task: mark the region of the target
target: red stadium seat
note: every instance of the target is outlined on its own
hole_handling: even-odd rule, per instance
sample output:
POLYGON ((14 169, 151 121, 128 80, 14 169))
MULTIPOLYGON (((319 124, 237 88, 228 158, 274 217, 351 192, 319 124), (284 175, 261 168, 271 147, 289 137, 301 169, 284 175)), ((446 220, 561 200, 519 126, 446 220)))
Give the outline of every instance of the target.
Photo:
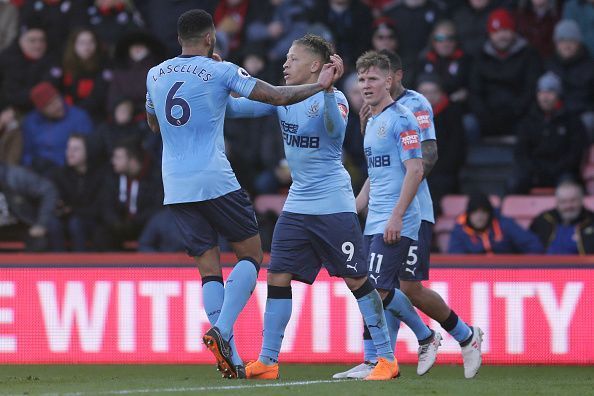
MULTIPOLYGON (((452 217, 454 218, 463 213, 466 209, 468 201, 468 195, 445 195, 441 201, 442 215, 446 217, 452 217)), ((489 198, 491 203, 495 208, 499 207, 501 203, 501 199, 495 195, 491 195, 489 198)))
POLYGON ((255 211, 258 213, 264 213, 268 211, 272 211, 278 214, 281 214, 283 206, 286 200, 286 195, 260 195, 255 199, 254 204, 255 211))
POLYGON ((555 207, 555 196, 531 196, 509 195, 503 200, 502 209, 502 215, 513 218, 521 225, 525 228, 527 228, 534 217, 547 210, 549 210, 555 207))

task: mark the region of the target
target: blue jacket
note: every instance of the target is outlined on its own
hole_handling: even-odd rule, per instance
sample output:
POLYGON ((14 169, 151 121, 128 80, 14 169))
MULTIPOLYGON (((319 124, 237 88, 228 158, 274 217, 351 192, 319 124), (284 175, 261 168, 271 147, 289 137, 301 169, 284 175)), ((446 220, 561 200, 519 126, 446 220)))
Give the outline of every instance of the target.
MULTIPOLYGON (((22 164, 26 166, 30 167, 36 164, 45 164, 57 166, 63 166, 65 162, 65 154, 67 142, 70 135, 74 133, 88 134, 92 132, 92 122, 85 111, 75 106, 70 106, 65 104, 65 116, 59 120, 53 120, 49 119, 36 110, 31 111, 25 118, 23 123, 24 145, 22 164)), ((40 166, 34 166, 35 169, 40 166)))
POLYGON ((458 218, 456 226, 452 232, 449 244, 449 253, 470 254, 498 254, 529 253, 536 254, 543 253, 544 249, 537 236, 529 231, 525 230, 512 219, 495 214, 491 224, 485 232, 477 232, 466 224, 466 215, 463 215, 458 218))

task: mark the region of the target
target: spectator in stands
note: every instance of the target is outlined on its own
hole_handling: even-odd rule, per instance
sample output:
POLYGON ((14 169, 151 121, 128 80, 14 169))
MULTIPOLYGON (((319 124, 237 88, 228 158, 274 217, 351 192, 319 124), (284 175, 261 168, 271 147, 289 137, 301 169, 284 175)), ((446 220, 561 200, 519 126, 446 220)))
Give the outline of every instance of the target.
POLYGON ((577 179, 579 175, 579 168, 584 151, 587 145, 583 126, 579 119, 565 111, 561 98, 562 89, 560 80, 553 72, 547 72, 538 81, 537 104, 527 116, 518 124, 517 133, 518 139, 515 151, 516 165, 515 175, 512 182, 511 191, 518 193, 528 193, 532 187, 553 187, 563 178, 568 176, 577 179))
POLYGON ((22 167, 7 164, 0 161, 0 240, 10 240, 25 241, 25 250, 38 252, 46 250, 48 245, 47 238, 47 230, 52 218, 58 195, 56 189, 50 181, 22 167))
POLYGON ((455 25, 450 20, 444 20, 437 23, 431 34, 429 48, 422 53, 419 61, 416 75, 423 74, 421 73, 438 75, 442 83, 442 87, 448 96, 451 102, 460 103, 465 103, 468 97, 468 77, 471 66, 471 60, 458 45, 457 38, 457 33, 455 25))
POLYGON ((16 113, 12 107, 6 107, 0 111, 0 159, 6 163, 16 165, 21 162, 23 142, 21 127, 16 115, 16 113))
POLYGON ((11 45, 17 36, 18 24, 18 17, 19 13, 17 8, 7 0, 2 0, 0 3, 0 52, 11 45))
POLYGON ((113 49, 119 38, 130 32, 140 29, 143 25, 141 14, 132 6, 132 1, 126 0, 94 0, 86 10, 88 23, 96 33, 101 43, 106 44, 109 49, 113 49))
POLYGON ((63 58, 62 68, 63 74, 59 84, 67 104, 82 107, 96 122, 105 117, 106 111, 107 90, 112 76, 111 70, 107 69, 101 46, 94 31, 86 28, 79 28, 72 31, 68 38, 63 58))
POLYGON ((583 45, 583 38, 579 27, 575 21, 569 20, 562 20, 557 25, 554 32, 555 54, 546 65, 547 69, 552 71, 561 78, 563 89, 563 104, 567 111, 580 117, 590 137, 594 142, 594 61, 583 45))
POLYGON ((287 160, 282 158, 274 168, 266 170, 259 174, 255 181, 255 190, 256 194, 287 194, 292 181, 290 171, 287 160))
POLYGON ((360 54, 369 49, 371 38, 371 33, 369 28, 372 24, 372 16, 369 8, 356 0, 318 0, 317 7, 313 13, 315 20, 322 23, 331 30, 337 53, 343 58, 345 66, 353 65, 360 54))
POLYGON ((217 32, 217 37, 221 43, 225 43, 225 53, 237 51, 240 47, 243 41, 244 26, 246 22, 246 17, 248 12, 249 0, 221 0, 214 12, 213 19, 217 32))
POLYGON ((92 130, 92 123, 86 112, 78 107, 65 104, 63 99, 55 87, 48 82, 41 82, 31 90, 31 99, 36 109, 30 112, 23 121, 24 146, 22 163, 40 174, 47 175, 53 168, 64 165, 66 147, 69 136, 74 133, 89 134, 92 130))
POLYGON ((459 254, 509 254, 518 253, 537 254, 543 252, 543 247, 538 238, 529 231, 523 229, 512 219, 502 216, 494 210, 488 198, 485 194, 480 193, 470 196, 465 215, 460 215, 451 235, 448 252, 459 254))
POLYGON ((283 70, 277 62, 284 62, 285 56, 294 40, 306 34, 308 29, 308 13, 313 5, 313 1, 291 0, 268 0, 265 5, 260 2, 250 1, 247 18, 246 39, 246 44, 251 45, 256 44, 268 48, 266 57, 269 61, 277 63, 273 66, 275 70, 283 70))
POLYGON ((179 252, 184 251, 184 247, 179 229, 176 224, 174 219, 168 209, 161 209, 150 219, 141 234, 138 240, 139 245, 138 250, 141 252, 179 252))
POLYGON ((56 51, 57 54, 61 53, 69 33, 72 29, 86 24, 85 6, 87 2, 85 1, 59 0, 39 0, 35 1, 25 1, 20 11, 20 26, 26 25, 30 25, 34 20, 36 24, 44 26, 47 34, 47 44, 50 51, 56 51))
POLYGON ((480 54, 487 39, 487 24, 488 16, 495 7, 495 0, 468 0, 468 5, 463 6, 454 12, 453 19, 455 25, 457 29, 461 47, 463 51, 471 57, 475 57, 480 54))
POLYGON ((146 76, 149 69, 159 63, 162 59, 164 55, 164 50, 161 44, 153 37, 145 33, 139 32, 133 32, 122 37, 117 44, 114 55, 114 67, 113 74, 108 93, 108 104, 107 108, 112 109, 115 107, 115 103, 122 98, 127 98, 131 99, 134 105, 134 114, 143 116, 145 112, 146 88, 146 76))
POLYGON ((391 18, 385 17, 382 17, 375 19, 372 25, 372 48, 377 51, 387 50, 395 54, 398 50, 398 38, 396 24, 391 18))
POLYGON ((202 9, 213 15, 219 0, 177 0, 173 1, 153 0, 143 0, 141 1, 136 1, 135 5, 139 10, 151 34, 166 46, 167 57, 172 57, 178 55, 181 49, 177 39, 177 20, 180 15, 189 10, 197 8, 202 9))
POLYGON ((162 207, 163 191, 161 182, 153 173, 145 155, 140 147, 133 142, 124 141, 117 144, 113 151, 112 162, 114 174, 108 177, 102 189, 101 217, 105 228, 99 241, 101 247, 111 249, 120 249, 125 241, 137 239, 150 218, 162 207))
POLYGON ((570 19, 576 21, 579 26, 584 38, 584 43, 588 50, 591 56, 594 56, 594 0, 567 0, 564 5, 562 15, 563 19, 570 19))
POLYGON ((433 109, 434 123, 437 134, 437 142, 439 159, 433 168, 428 178, 428 182, 432 193, 435 209, 439 214, 441 198, 447 194, 454 194, 458 192, 458 175, 466 156, 466 147, 464 129, 462 124, 463 110, 460 104, 450 101, 447 94, 443 88, 439 77, 435 75, 421 75, 418 80, 417 91, 426 97, 433 109))
POLYGON ((18 41, 0 54, 0 67, 3 79, 1 91, 5 97, 4 101, 20 112, 27 112, 33 107, 30 98, 31 88, 43 80, 59 76, 60 70, 47 52, 46 34, 41 25, 30 24, 22 27, 18 41))
POLYGON ((594 213, 584 208, 583 201, 584 195, 582 187, 573 181, 566 181, 559 184, 555 191, 556 203, 556 208, 544 212, 534 219, 530 227, 531 231, 536 234, 544 246, 547 254, 594 254, 594 213))
POLYGON ((538 52, 542 59, 546 59, 552 55, 554 50, 552 39, 553 35, 553 30, 559 19, 560 13, 555 0, 520 0, 516 14, 516 18, 518 27, 518 33, 528 41, 538 52))
MULTIPOLYGON (((90 138, 90 149, 94 158, 98 159, 99 163, 104 163, 108 162, 113 152, 115 145, 122 140, 133 141, 140 145, 154 157, 157 155, 157 150, 153 147, 160 145, 155 140, 160 140, 160 135, 151 134, 144 119, 135 118, 135 110, 133 102, 129 99, 125 98, 120 98, 120 100, 115 101, 115 105, 106 121, 99 125, 92 134, 90 138)), ((160 151, 158 155, 160 160, 160 151)))
POLYGON ((87 136, 80 134, 71 134, 68 140, 66 151, 66 164, 54 171, 51 177, 59 193, 57 209, 59 216, 51 222, 50 231, 52 249, 58 251, 66 251, 65 236, 70 242, 72 251, 88 251, 88 246, 93 239, 99 213, 100 198, 103 178, 100 170, 92 165, 89 160, 86 140, 87 136))
POLYGON ((510 135, 518 121, 525 115, 534 99, 534 87, 540 73, 541 66, 538 54, 530 47, 525 39, 517 35, 515 22, 510 12, 504 9, 497 9, 489 15, 488 24, 489 38, 475 62, 471 75, 470 86, 470 105, 473 112, 479 119, 481 136, 493 136, 510 135))

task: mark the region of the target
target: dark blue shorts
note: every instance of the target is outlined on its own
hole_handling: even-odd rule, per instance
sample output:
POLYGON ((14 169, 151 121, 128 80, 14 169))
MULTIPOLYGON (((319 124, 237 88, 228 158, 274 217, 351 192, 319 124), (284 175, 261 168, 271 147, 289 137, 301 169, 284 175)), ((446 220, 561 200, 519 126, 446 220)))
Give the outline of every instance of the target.
POLYGON ((368 263, 369 278, 377 289, 391 290, 399 286, 399 277, 403 269, 412 241, 409 237, 402 237, 397 243, 389 245, 384 242, 383 238, 383 234, 366 235, 365 237, 368 253, 368 263))
POLYGON ((420 227, 417 241, 413 241, 409 249, 408 255, 400 272, 399 273, 399 279, 407 281, 421 281, 429 279, 430 258, 430 254, 432 239, 432 223, 423 220, 420 227))
POLYGON ((309 284, 313 283, 323 265, 331 276, 348 277, 362 277, 367 275, 366 257, 364 243, 360 226, 357 216, 353 213, 342 213, 323 215, 307 215, 288 212, 282 212, 275 226, 271 249, 271 259, 268 271, 274 273, 289 273, 293 275, 293 279, 309 284))
POLYGON ((230 242, 240 242, 257 235, 259 231, 254 209, 245 192, 241 189, 214 199, 197 202, 174 204, 168 205, 182 236, 183 242, 188 255, 193 257, 200 256, 208 250, 218 245, 218 233, 230 242))

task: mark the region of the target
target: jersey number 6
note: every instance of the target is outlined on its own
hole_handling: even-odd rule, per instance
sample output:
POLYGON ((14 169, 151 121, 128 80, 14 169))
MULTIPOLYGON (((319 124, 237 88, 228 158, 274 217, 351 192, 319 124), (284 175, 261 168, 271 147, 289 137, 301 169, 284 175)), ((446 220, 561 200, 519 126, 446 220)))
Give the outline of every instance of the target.
POLYGON ((167 121, 172 125, 177 127, 182 126, 187 123, 190 117, 191 113, 190 106, 187 101, 182 98, 174 96, 179 89, 185 82, 179 82, 174 83, 167 95, 165 107, 167 121), (181 107, 182 113, 180 117, 176 118, 173 114, 173 108, 177 106, 181 107))

